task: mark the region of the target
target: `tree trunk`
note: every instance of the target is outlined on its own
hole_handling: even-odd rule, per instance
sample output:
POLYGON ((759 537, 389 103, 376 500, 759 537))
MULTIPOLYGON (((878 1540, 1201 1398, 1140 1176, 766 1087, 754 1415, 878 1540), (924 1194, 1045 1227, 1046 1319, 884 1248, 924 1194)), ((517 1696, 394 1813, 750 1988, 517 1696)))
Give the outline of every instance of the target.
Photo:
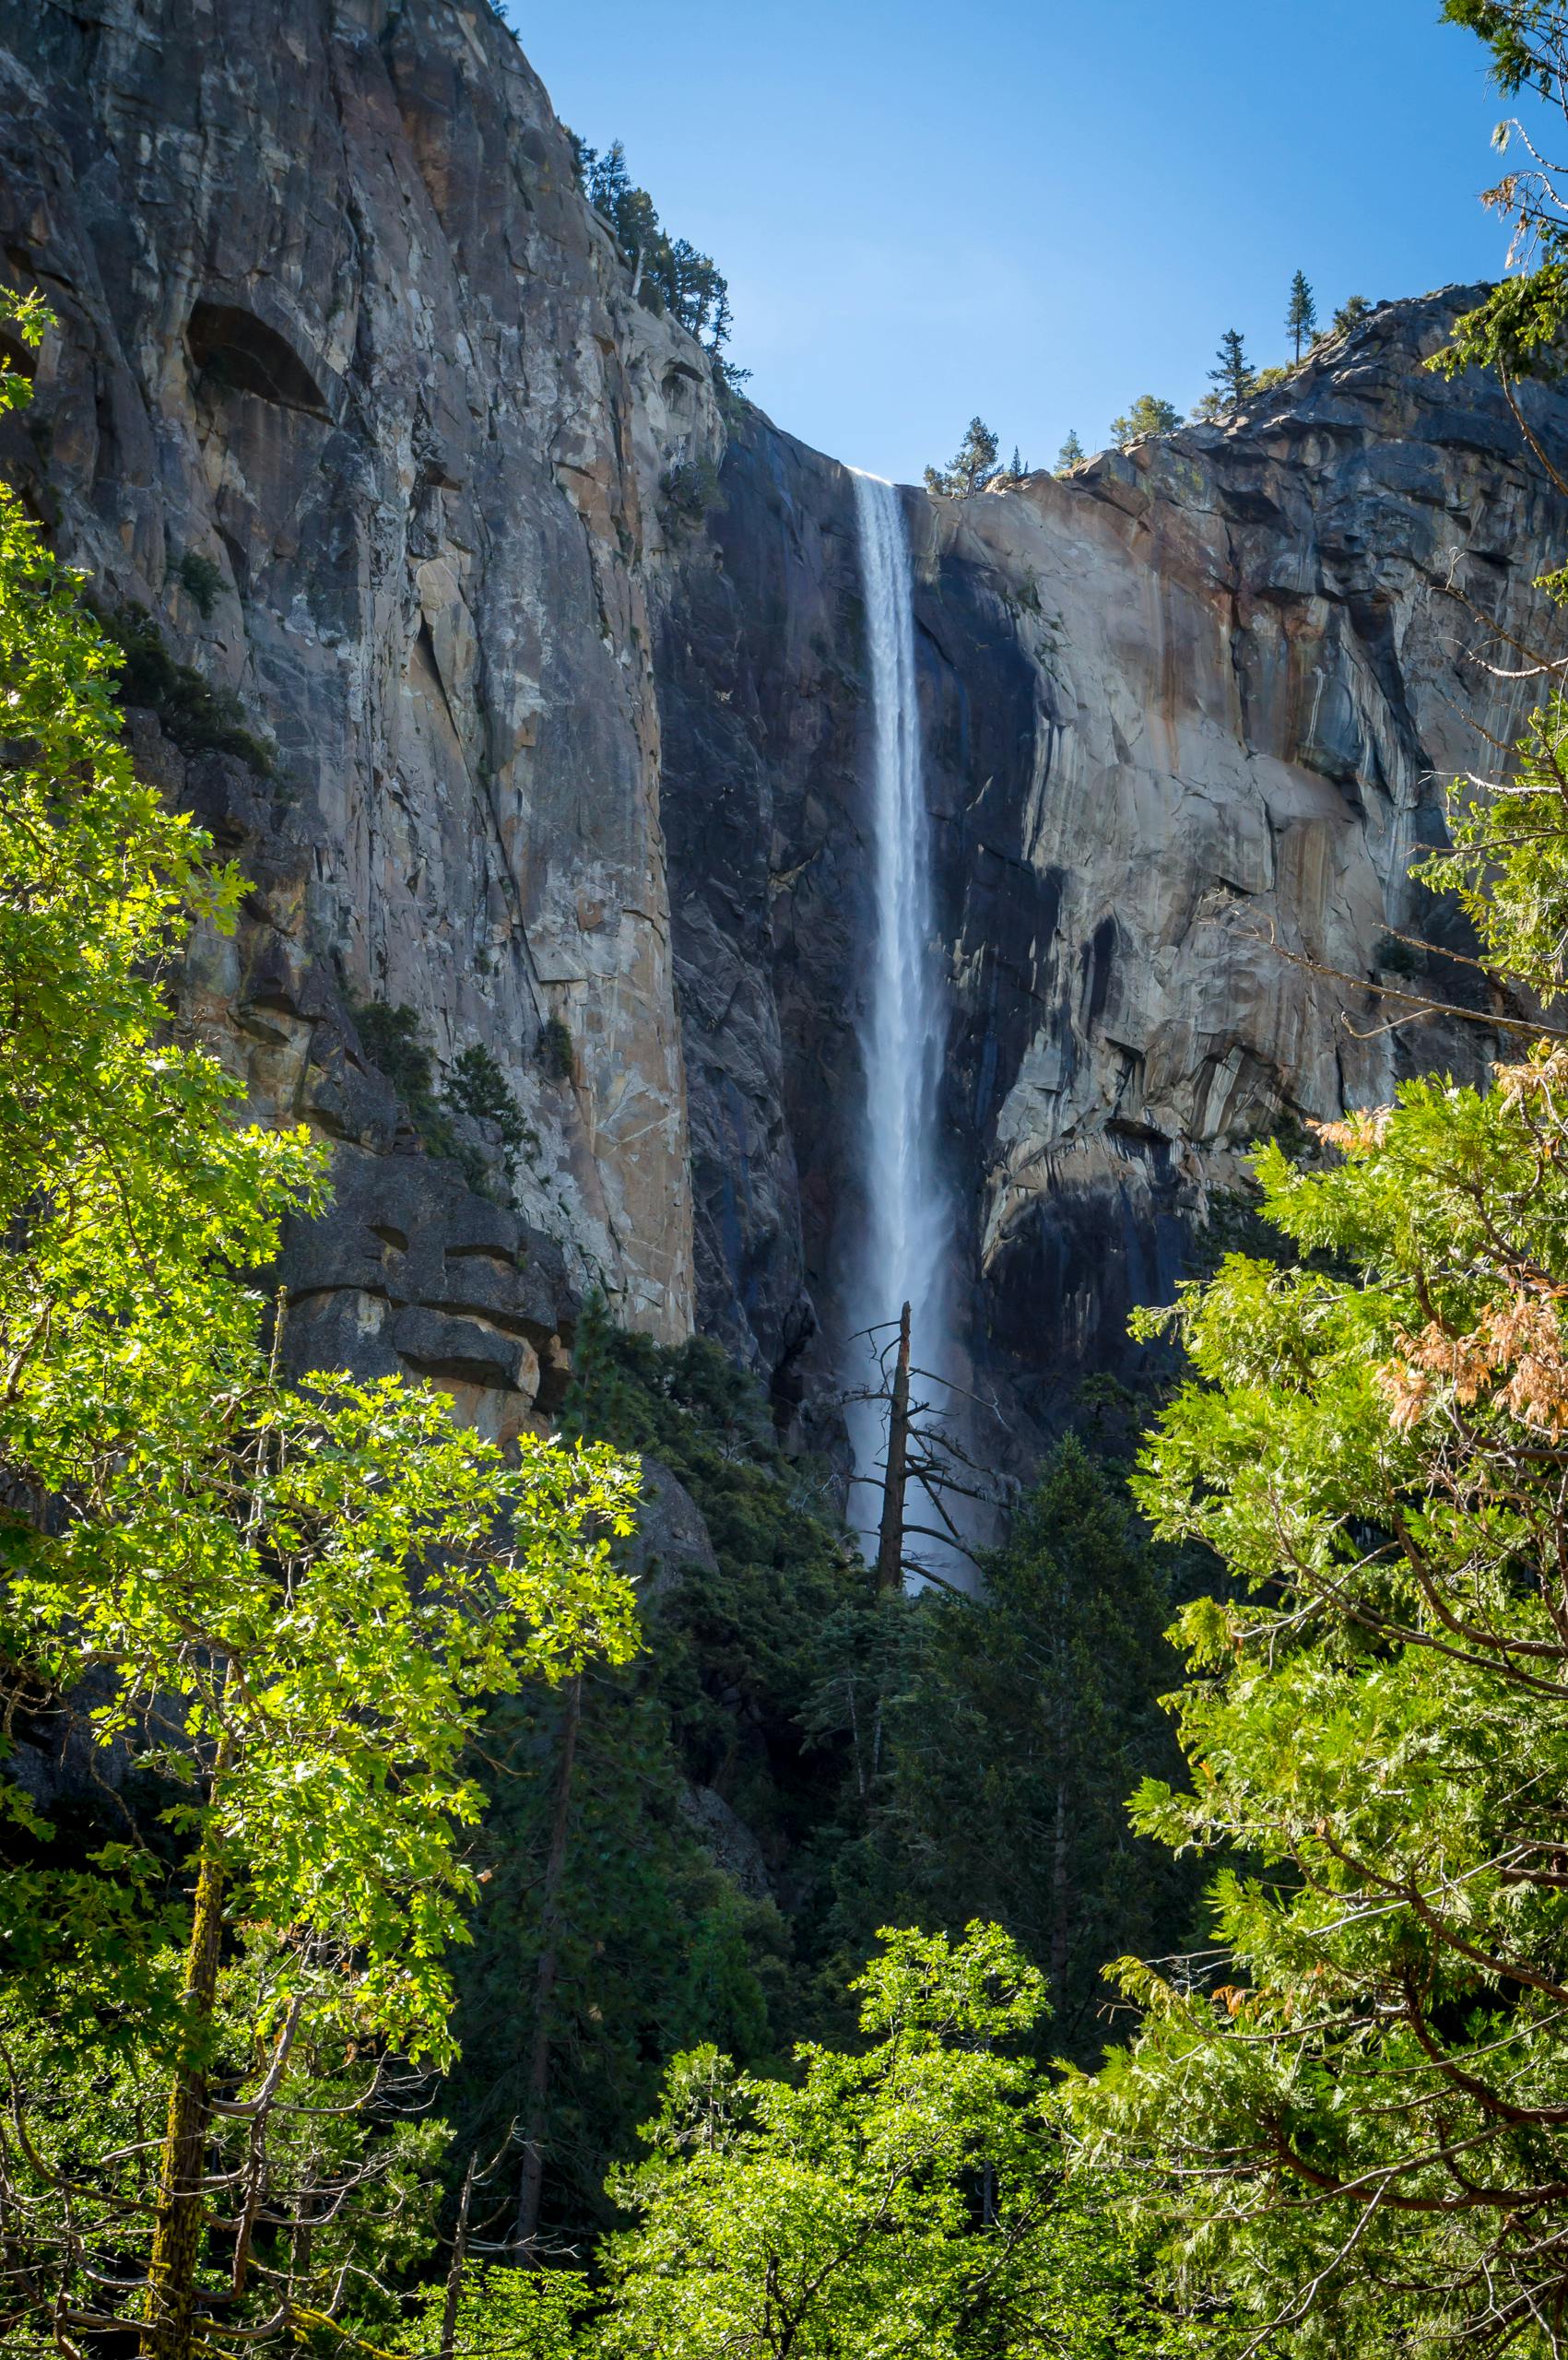
POLYGON ((1069 1925, 1067 1854, 1067 1794, 1065 1781, 1056 1784, 1053 1856, 1052 1890, 1053 1909, 1048 1973, 1051 2000, 1055 2011, 1060 2013, 1067 1959, 1069 1925))
POLYGON ((898 1351, 890 1402, 882 1512, 879 1531, 877 1572, 878 1590, 898 1590, 903 1584, 904 1517, 909 1420, 911 1328, 911 1307, 906 1302, 902 1308, 898 1351))
POLYGON ((466 2269, 473 2189, 477 2168, 477 2151, 470 2154, 462 2189, 453 2243, 452 2260, 446 2281, 439 2360, 454 2360, 459 2307, 466 2269))
POLYGON ((567 1852, 573 1766, 582 1712, 582 1679, 580 1674, 568 1690, 560 1765, 542 1903, 540 1955, 536 1978, 534 2030, 527 2092, 523 2158, 514 2236, 520 2265, 534 2267, 542 2189, 544 2130, 548 2084, 550 2036, 549 2011, 559 1966, 559 1898, 567 1852))
POLYGON ((223 1921, 223 1871, 210 1825, 203 1839, 182 2000, 183 2021, 159 2164, 158 2200, 141 2353, 150 2360, 191 2360, 195 2345, 195 2287, 202 2226, 205 2148, 212 2118, 206 2063, 217 1993, 223 1921))

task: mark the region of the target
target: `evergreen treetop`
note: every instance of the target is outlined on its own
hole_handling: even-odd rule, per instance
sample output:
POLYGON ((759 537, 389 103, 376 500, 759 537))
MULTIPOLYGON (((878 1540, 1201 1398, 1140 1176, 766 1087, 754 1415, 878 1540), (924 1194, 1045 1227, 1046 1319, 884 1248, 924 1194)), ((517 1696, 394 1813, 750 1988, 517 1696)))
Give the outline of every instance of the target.
POLYGON ((736 387, 749 372, 737 370, 723 356, 733 325, 727 282, 712 259, 683 239, 669 239, 649 192, 632 183, 622 141, 618 139, 601 153, 572 133, 574 166, 585 195, 614 231, 618 247, 631 270, 631 294, 654 311, 666 311, 705 345, 725 385, 736 387))
POLYGON ((1317 323, 1315 298, 1303 272, 1298 268, 1291 281, 1285 321, 1286 333, 1292 337, 1294 360, 1299 362, 1303 344, 1311 342, 1316 332, 1317 323))
POLYGON ((928 491, 945 497, 966 497, 984 490, 998 475, 999 440, 978 415, 971 420, 956 455, 947 469, 926 466, 924 478, 928 491))
POLYGON ((1223 334, 1216 358, 1216 366, 1208 373, 1222 405, 1228 407, 1237 406, 1253 390, 1256 374, 1245 354, 1244 340, 1239 331, 1232 327, 1223 334))

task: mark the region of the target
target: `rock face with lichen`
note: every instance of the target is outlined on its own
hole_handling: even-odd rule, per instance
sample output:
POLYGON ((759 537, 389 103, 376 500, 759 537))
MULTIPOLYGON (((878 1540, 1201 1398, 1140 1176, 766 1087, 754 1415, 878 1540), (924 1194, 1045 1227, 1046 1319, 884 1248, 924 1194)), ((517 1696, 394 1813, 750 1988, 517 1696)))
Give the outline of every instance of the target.
MULTIPOLYGON (((182 1016, 230 1063, 258 1116, 309 1122, 336 1144, 336 1208, 288 1243, 289 1344, 297 1360, 427 1374, 497 1434, 559 1405, 582 1295, 599 1285, 621 1318, 671 1339, 700 1324, 760 1369, 785 1416, 831 1389, 866 1152, 855 1021, 870 937, 862 614, 849 477, 715 388, 707 355, 646 305, 573 177, 570 142, 516 45, 480 0, 0 0, 0 242, 10 278, 42 288, 59 321, 0 459, 133 647, 131 732, 143 770, 208 824, 253 882, 237 936, 196 942, 182 1016), (481 1051, 484 1090, 455 1086, 481 1051)), ((1489 620, 1519 631, 1565 525, 1495 391, 1421 372, 1466 290, 1378 311, 1236 417, 958 502, 907 493, 941 922, 953 996, 945 1104, 958 1291, 974 1368, 1044 1414, 1085 1369, 1123 1364, 1129 1304, 1170 1293, 1197 1228, 1257 1133, 1381 1098, 1413 1063, 1478 1064, 1484 1027, 1395 1028, 1362 986, 1411 961, 1398 933, 1463 941, 1407 880, 1410 854, 1441 835, 1440 778, 1515 722, 1523 691, 1468 660, 1489 620)), ((1541 393, 1536 429, 1562 447, 1568 396, 1541 393)), ((1428 979, 1463 1002, 1470 970, 1440 958, 1428 979)))
MULTIPOLYGON (((536 1316, 424 1275, 408 1302, 369 1268, 379 1232, 465 1238, 483 1218, 418 1142, 358 1036, 356 1007, 410 1008, 438 1073, 476 1042, 495 1056, 525 1134, 508 1192, 526 1227, 561 1241, 576 1287, 602 1282, 632 1322, 677 1338, 692 1320, 691 1202, 659 794, 660 742, 647 597, 661 549, 660 473, 717 430, 703 362, 688 336, 631 303, 607 234, 576 190, 568 139, 516 46, 482 6, 103 0, 71 9, 0 6, 0 217, 11 275, 42 287, 59 321, 6 463, 112 613, 146 612, 175 657, 240 700, 252 732, 273 745, 268 774, 193 740, 187 714, 138 717, 144 755, 213 821, 255 882, 237 939, 197 946, 185 1011, 244 1080, 254 1113, 309 1121, 338 1142, 341 1268, 301 1246, 326 1331, 527 1405, 536 1316), (473 1332, 432 1341, 431 1322, 457 1311, 473 1332), (539 1050, 550 1022, 569 1035, 569 1061, 539 1050)), ((502 1221, 483 1253, 508 1262, 502 1221)))

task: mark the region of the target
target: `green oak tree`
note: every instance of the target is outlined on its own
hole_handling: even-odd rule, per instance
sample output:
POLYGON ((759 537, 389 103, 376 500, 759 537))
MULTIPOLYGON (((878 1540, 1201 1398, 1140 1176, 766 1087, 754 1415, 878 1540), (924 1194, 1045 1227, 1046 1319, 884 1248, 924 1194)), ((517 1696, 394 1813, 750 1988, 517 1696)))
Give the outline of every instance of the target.
MULTIPOLYGON (((273 1258, 281 1215, 323 1201, 325 1160, 309 1138, 237 1126, 235 1085, 212 1056, 179 1040, 167 985, 193 916, 229 926, 242 888, 202 835, 135 778, 110 694, 117 657, 7 489, 0 491, 0 1660, 8 1775, 0 1783, 1 1887, 9 1970, 0 2003, 0 2067, 9 2083, 10 2127, 0 2149, 7 2330, 52 2339, 136 2332, 156 2360, 186 2360, 218 2321, 253 2342, 341 2298, 344 2263, 314 2232, 346 2186, 305 2169, 299 2137, 321 2076, 360 2084, 315 2113, 364 2112, 384 2052, 440 2063, 450 2054, 451 1951, 472 1888, 464 1835, 481 1801, 466 1753, 489 1696, 632 1647, 631 1595, 608 1560, 608 1535, 629 1528, 635 1472, 606 1451, 525 1440, 512 1457, 454 1426, 440 1397, 394 1380, 362 1386, 324 1372, 294 1387, 279 1375, 280 1312, 240 1275, 273 1258)), ((11 331, 37 342, 42 313, 10 303, 11 331)), ((23 372, 6 372, 0 401, 22 398, 23 372)))
POLYGON ((1154 2345, 1138 2253, 1114 2211, 1112 2183, 1092 2172, 1069 2179, 1051 2089, 1031 2052, 1045 2009, 1043 1978, 999 1930, 976 1925, 956 1944, 940 1936, 891 1931, 859 1981, 861 2045, 853 2053, 806 2046, 791 2082, 741 2074, 711 2047, 676 2060, 644 2162, 620 2175, 617 2193, 638 2218, 606 2251, 611 2300, 599 2349, 622 2360, 713 2360, 742 2351, 760 2360, 833 2360, 855 2353, 901 2360, 998 2360, 1000 2355, 1133 2354, 1154 2345))
POLYGON ((596 2306, 587 2278, 571 2270, 526 2269, 483 2260, 460 2272, 451 2284, 426 2289, 416 2316, 402 2327, 392 2348, 428 2360, 438 2354, 445 2360, 579 2360, 597 2346, 591 2316, 596 2306))

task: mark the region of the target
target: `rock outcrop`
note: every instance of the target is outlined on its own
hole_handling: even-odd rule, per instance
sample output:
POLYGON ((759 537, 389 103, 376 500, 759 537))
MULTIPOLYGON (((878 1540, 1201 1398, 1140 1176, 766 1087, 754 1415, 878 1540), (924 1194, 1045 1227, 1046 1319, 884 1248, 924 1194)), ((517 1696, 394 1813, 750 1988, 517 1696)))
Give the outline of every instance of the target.
MULTIPOLYGON (((431 1375, 496 1434, 556 1406, 583 1292, 602 1284, 623 1318, 672 1339, 701 1324, 763 1373, 784 1416, 831 1387, 864 1158, 856 1016, 869 935, 860 588, 849 477, 718 391, 700 347, 638 301, 538 81, 481 0, 0 0, 0 244, 12 279, 42 287, 60 322, 1 459, 121 629, 157 653, 133 727, 143 767, 210 824, 253 883, 237 938, 196 944, 183 1015, 232 1064, 258 1115, 309 1121, 336 1143, 337 1210, 288 1246, 291 1350, 431 1375), (419 1072, 387 1056, 389 1009, 437 1084, 482 1050, 489 1097, 421 1117, 419 1072)), ((1468 660, 1489 622, 1519 631, 1567 523, 1494 390, 1422 372, 1464 290, 1380 310, 1236 416, 963 502, 906 494, 953 1021, 945 1093, 959 1282, 974 1366, 1044 1413, 1084 1368, 1121 1364, 1129 1304, 1170 1292, 1194 1230, 1258 1132, 1385 1096, 1409 1063, 1482 1059, 1484 1027, 1395 1028, 1363 990, 1402 931, 1464 945, 1407 882, 1411 853, 1442 834, 1440 776, 1475 760, 1474 723, 1505 738, 1524 691, 1468 660)), ((1538 431, 1564 447, 1568 396, 1546 393, 1538 431)), ((1467 968, 1440 964, 1443 995, 1465 999, 1467 968)))

